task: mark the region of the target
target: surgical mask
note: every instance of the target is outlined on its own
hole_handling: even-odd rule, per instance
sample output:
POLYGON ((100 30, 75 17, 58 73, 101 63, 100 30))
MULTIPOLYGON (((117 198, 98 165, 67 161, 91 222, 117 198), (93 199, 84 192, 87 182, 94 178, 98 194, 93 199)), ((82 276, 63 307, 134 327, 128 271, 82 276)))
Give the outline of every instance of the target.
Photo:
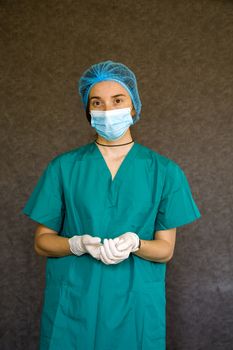
POLYGON ((91 124, 96 130, 98 134, 109 141, 118 139, 124 135, 129 127, 129 126, 133 124, 133 119, 131 115, 131 106, 126 108, 109 110, 104 111, 100 110, 90 110, 91 118, 91 124))

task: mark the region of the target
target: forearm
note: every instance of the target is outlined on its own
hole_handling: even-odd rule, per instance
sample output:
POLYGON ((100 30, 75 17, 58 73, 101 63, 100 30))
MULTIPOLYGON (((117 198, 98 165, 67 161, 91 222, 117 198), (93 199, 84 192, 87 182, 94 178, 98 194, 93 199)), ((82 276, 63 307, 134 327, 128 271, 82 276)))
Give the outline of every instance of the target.
POLYGON ((68 238, 64 237, 63 237, 49 233, 44 233, 40 235, 39 236, 35 242, 34 247, 38 255, 56 257, 71 255, 72 253, 70 250, 69 244, 68 242, 68 238))
POLYGON ((133 253, 134 254, 143 258, 147 260, 149 260, 157 262, 167 262, 170 260, 171 256, 171 248, 170 243, 166 241, 161 239, 149 240, 142 240, 141 238, 141 245, 140 249, 133 253))

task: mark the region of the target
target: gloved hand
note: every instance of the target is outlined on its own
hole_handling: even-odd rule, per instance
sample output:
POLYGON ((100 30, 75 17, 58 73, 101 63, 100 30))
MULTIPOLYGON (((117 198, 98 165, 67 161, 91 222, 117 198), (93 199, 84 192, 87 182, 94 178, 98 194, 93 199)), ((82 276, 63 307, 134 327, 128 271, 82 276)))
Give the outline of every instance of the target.
POLYGON ((119 241, 119 239, 118 237, 114 239, 106 239, 105 237, 103 244, 100 248, 100 259, 103 263, 108 264, 117 264, 128 258, 130 253, 130 249, 122 251, 118 251, 116 245, 119 241))
POLYGON ((136 233, 132 232, 127 232, 117 237, 119 238, 119 242, 117 244, 117 249, 120 251, 127 249, 130 249, 130 252, 134 252, 138 250, 139 248, 139 237, 136 233))
POLYGON ((76 235, 68 239, 70 250, 74 255, 80 256, 86 253, 88 253, 94 257, 95 259, 100 260, 100 247, 102 246, 101 239, 101 238, 92 236, 87 234, 83 235, 76 235))
POLYGON ((100 260, 106 264, 115 264, 119 263, 128 258, 130 253, 138 250, 139 248, 139 237, 136 233, 130 232, 126 232, 126 233, 113 239, 104 239, 104 243, 100 249, 100 260))

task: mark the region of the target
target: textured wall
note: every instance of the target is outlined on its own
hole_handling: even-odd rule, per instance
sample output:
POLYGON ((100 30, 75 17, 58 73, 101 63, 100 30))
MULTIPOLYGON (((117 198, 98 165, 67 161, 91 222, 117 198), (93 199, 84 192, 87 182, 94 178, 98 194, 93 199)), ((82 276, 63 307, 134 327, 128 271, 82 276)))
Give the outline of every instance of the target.
POLYGON ((0 348, 4 350, 19 349, 36 349, 37 345, 44 279, 45 258, 37 256, 33 249, 33 239, 36 223, 19 214, 47 162, 58 154, 89 142, 93 139, 94 131, 88 123, 76 89, 76 83, 82 73, 89 65, 102 60, 111 59, 123 62, 135 72, 143 105, 141 119, 131 130, 135 140, 173 159, 184 169, 192 189, 193 195, 202 214, 202 219, 192 224, 177 229, 177 240, 174 258, 167 264, 167 350, 231 350, 233 341, 232 270, 233 263, 232 204, 232 172, 233 54, 233 1, 172 0, 80 1, 65 0, 61 1, 36 0, 8 1, 1 0, 0 4, 1 74, 0 152, 1 156, 1 233, 0 238, 1 256, 1 289, 0 348))

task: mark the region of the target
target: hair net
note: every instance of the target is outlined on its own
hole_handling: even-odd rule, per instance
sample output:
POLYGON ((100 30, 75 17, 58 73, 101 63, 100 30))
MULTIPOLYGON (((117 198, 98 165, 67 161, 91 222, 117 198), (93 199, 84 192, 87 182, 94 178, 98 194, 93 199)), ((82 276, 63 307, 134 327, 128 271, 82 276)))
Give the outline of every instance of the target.
POLYGON ((89 93, 93 85, 101 81, 108 80, 112 80, 117 82, 121 84, 128 92, 130 96, 135 109, 136 113, 133 118, 134 125, 140 117, 141 103, 137 87, 137 83, 135 75, 127 66, 121 63, 108 60, 93 65, 84 72, 79 81, 79 86, 78 90, 81 97, 86 110, 88 120, 90 123, 90 117, 88 109, 88 99, 89 93))

